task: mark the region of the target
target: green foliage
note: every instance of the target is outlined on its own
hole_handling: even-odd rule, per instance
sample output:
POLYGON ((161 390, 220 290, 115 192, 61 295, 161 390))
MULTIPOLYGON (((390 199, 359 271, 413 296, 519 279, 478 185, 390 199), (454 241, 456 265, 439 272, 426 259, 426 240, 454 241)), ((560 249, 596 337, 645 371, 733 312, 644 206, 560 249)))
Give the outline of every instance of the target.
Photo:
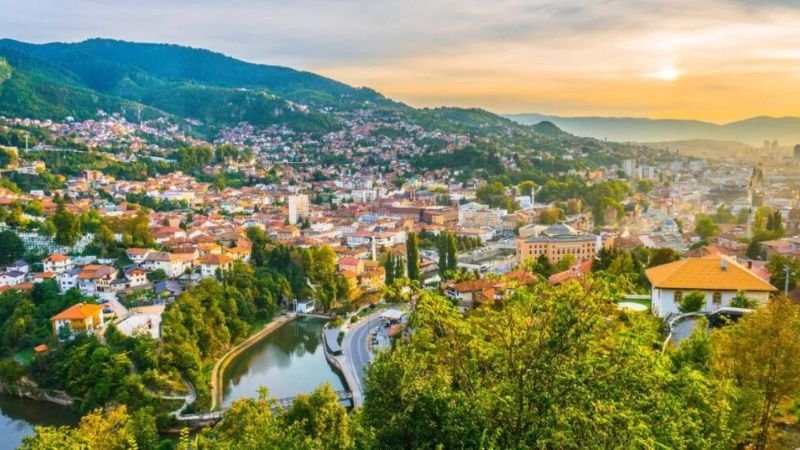
POLYGON ((711 216, 703 214, 697 214, 695 218, 695 228, 694 232, 703 240, 707 240, 712 237, 719 233, 719 227, 711 216))
POLYGON ((476 196, 479 201, 492 207, 505 209, 511 211, 519 209, 519 205, 517 205, 512 196, 506 194, 504 185, 498 181, 485 184, 476 191, 476 196))
POLYGON ((81 235, 80 222, 80 218, 66 209, 63 202, 60 202, 55 215, 52 220, 56 228, 55 241, 57 244, 70 246, 75 244, 81 235))
POLYGON ((617 318, 611 291, 597 279, 586 293, 577 282, 554 288, 543 284, 530 291, 520 290, 500 308, 480 308, 462 317, 447 300, 432 294, 422 293, 412 320, 415 331, 409 341, 398 344, 393 352, 381 353, 369 368, 362 419, 382 448, 586 448, 670 447, 731 448, 735 442, 725 417, 728 394, 698 372, 673 373, 667 360, 657 351, 657 323, 647 315, 635 314, 617 318))
POLYGON ((747 296, 744 291, 738 291, 735 296, 731 299, 730 306, 738 308, 752 309, 759 305, 759 301, 758 300, 747 296))
POLYGON ((25 248, 23 242, 15 232, 10 230, 7 230, 0 232, 0 266, 4 266, 23 257, 25 252, 25 248))
POLYGON ((695 312, 701 310, 705 306, 706 302, 705 293, 697 291, 694 291, 687 294, 683 295, 679 303, 678 308, 681 313, 686 313, 695 312))
POLYGON ((407 253, 406 251, 407 277, 414 281, 420 281, 420 265, 419 246, 419 242, 417 234, 411 231, 408 235, 406 243, 407 253))
POLYGON ((800 261, 795 257, 776 254, 771 257, 767 263, 766 268, 770 274, 770 282, 772 285, 782 289, 786 286, 786 268, 789 268, 788 290, 793 291, 797 286, 797 279, 800 274, 800 261))

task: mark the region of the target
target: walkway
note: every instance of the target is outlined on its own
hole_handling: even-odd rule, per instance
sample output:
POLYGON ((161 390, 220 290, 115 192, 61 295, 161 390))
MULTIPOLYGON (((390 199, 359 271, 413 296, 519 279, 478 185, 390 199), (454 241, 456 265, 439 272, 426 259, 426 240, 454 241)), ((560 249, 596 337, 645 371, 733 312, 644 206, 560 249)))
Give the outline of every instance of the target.
MULTIPOLYGON (((180 415, 175 418, 179 421, 191 422, 198 421, 216 421, 222 419, 226 410, 227 409, 223 409, 215 411, 186 415, 180 415)), ((282 408, 284 409, 291 407, 297 397, 287 397, 289 398, 276 399, 274 410, 282 408)), ((347 390, 334 391, 335 392, 340 402, 352 399, 353 395, 347 390)))
POLYGON ((277 317, 267 324, 266 326, 218 359, 212 370, 210 384, 211 405, 210 409, 213 411, 223 404, 223 377, 225 369, 232 360, 241 353, 281 326, 294 320, 297 316, 284 314, 277 317))

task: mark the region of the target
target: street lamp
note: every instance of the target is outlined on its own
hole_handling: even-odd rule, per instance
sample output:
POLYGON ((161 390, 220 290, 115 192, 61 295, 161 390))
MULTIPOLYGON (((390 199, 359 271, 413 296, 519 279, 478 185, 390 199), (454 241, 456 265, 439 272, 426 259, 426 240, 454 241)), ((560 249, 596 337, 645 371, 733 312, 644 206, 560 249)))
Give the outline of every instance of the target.
POLYGON ((784 267, 785 277, 785 294, 788 298, 789 286, 789 281, 790 277, 792 274, 791 269, 789 265, 785 265, 784 267))

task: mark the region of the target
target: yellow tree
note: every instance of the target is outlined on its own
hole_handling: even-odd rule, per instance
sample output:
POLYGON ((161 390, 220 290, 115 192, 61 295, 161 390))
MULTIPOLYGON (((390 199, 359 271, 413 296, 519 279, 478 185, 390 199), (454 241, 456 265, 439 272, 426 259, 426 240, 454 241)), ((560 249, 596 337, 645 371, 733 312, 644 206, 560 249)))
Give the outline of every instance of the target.
POLYGON ((784 297, 774 300, 766 307, 746 316, 735 325, 721 330, 713 336, 712 372, 717 376, 729 380, 740 389, 739 415, 751 425, 750 438, 756 449, 765 449, 773 437, 771 433, 774 420, 780 406, 785 405, 800 393, 800 386, 797 382, 800 376, 800 308, 784 297))

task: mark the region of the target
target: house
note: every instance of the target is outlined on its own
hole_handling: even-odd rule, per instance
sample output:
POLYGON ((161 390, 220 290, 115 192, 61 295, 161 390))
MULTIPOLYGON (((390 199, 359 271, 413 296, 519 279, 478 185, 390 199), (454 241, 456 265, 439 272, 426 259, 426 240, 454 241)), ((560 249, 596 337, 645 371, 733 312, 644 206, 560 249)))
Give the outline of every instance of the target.
POLYGON ((148 282, 147 276, 147 272, 143 268, 137 267, 130 267, 125 270, 125 277, 128 281, 128 286, 132 288, 146 285, 148 282))
POLYGON ((62 293, 72 288, 77 287, 78 283, 78 276, 81 272, 80 268, 75 269, 71 269, 57 274, 56 278, 58 283, 59 288, 62 293))
POLYGON ((689 258, 654 267, 646 270, 646 275, 652 286, 651 296, 652 312, 661 317, 668 317, 680 313, 678 306, 683 295, 696 291, 704 293, 707 302, 699 312, 712 312, 722 307, 727 307, 737 292, 742 291, 746 296, 757 300, 761 303, 766 303, 770 294, 778 290, 755 273, 726 256, 716 254, 701 258, 689 258))
POLYGON ((132 248, 134 247, 126 249, 126 254, 131 261, 136 264, 141 264, 145 261, 147 257, 153 250, 144 248, 132 248))
POLYGON ((35 272, 31 274, 33 283, 41 283, 47 280, 57 280, 57 274, 53 272, 35 272))
POLYGON ((22 283, 25 279, 25 273, 17 271, 8 271, 4 272, 0 272, 0 286, 15 286, 22 283))
POLYGON ((118 273, 117 269, 111 266, 105 265, 90 264, 83 267, 77 277, 78 289, 85 294, 91 294, 111 291, 111 284, 116 278, 118 273))
POLYGON ((74 264, 71 258, 68 256, 60 254, 54 254, 49 256, 42 261, 43 265, 43 272, 50 272, 61 273, 66 271, 72 269, 74 264))
POLYGON ((358 275, 362 273, 364 269, 364 265, 363 260, 350 256, 346 256, 339 259, 338 264, 338 268, 340 272, 350 271, 358 275))
POLYGON ((199 263, 201 270, 201 277, 215 277, 218 272, 220 273, 228 270, 232 267, 234 259, 226 254, 218 255, 211 254, 203 256, 199 259, 199 263))
POLYGON ((26 275, 30 270, 28 263, 24 260, 17 260, 6 267, 6 272, 20 272, 26 275))
POLYGON ((191 267, 191 262, 179 255, 166 252, 153 251, 149 253, 142 264, 142 267, 150 271, 163 270, 168 277, 173 278, 177 277, 183 274, 187 268, 191 267))
POLYGON ((50 319, 52 325, 53 333, 58 336, 61 329, 66 327, 73 335, 79 332, 93 333, 97 329, 104 325, 104 320, 102 312, 103 308, 102 305, 79 303, 64 310, 50 319))

